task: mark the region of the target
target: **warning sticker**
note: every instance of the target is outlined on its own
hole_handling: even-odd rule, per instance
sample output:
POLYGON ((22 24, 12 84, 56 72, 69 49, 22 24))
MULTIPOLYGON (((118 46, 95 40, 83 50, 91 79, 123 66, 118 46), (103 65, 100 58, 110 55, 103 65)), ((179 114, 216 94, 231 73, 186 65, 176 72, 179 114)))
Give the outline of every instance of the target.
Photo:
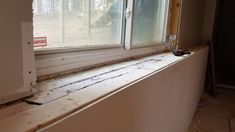
POLYGON ((47 46, 47 37, 34 37, 34 47, 42 47, 47 46))

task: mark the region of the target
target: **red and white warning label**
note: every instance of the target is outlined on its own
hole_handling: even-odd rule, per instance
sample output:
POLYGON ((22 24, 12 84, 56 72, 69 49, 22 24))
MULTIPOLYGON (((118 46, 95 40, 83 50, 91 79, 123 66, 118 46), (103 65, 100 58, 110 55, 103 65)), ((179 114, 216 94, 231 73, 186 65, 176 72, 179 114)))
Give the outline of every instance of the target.
POLYGON ((34 37, 34 47, 42 47, 47 46, 47 37, 34 37))

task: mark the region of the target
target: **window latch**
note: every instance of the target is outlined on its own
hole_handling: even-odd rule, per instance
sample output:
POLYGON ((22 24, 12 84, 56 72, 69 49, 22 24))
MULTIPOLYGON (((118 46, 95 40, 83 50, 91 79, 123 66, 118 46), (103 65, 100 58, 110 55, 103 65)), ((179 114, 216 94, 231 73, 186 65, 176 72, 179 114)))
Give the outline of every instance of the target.
POLYGON ((130 18, 132 14, 132 10, 129 8, 127 8, 126 11, 126 17, 127 19, 130 18))

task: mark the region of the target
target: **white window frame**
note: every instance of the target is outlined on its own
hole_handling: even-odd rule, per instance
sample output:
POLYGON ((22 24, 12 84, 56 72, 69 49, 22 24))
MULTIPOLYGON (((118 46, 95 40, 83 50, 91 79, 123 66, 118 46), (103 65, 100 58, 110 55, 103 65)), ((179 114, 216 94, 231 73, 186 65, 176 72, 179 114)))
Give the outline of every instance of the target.
MULTIPOLYGON (((122 36, 122 45, 112 45, 92 46, 81 48, 82 47, 68 48, 61 48, 39 49, 35 50, 36 65, 37 77, 46 77, 49 75, 53 75, 64 74, 64 73, 76 71, 98 65, 106 64, 110 62, 114 62, 126 59, 128 58, 140 56, 152 54, 164 51, 166 50, 164 43, 162 44, 155 44, 147 46, 142 46, 140 47, 131 45, 132 40, 133 18, 132 12, 134 11, 134 0, 124 0, 123 23, 124 21, 123 28, 124 32, 122 36), (129 9, 131 16, 129 17, 125 17, 127 9, 129 9)), ((166 14, 165 19, 166 23, 164 25, 165 31, 165 35, 164 39, 166 40, 168 24, 169 24, 169 12, 170 0, 165 0, 167 1, 166 8, 166 14)))

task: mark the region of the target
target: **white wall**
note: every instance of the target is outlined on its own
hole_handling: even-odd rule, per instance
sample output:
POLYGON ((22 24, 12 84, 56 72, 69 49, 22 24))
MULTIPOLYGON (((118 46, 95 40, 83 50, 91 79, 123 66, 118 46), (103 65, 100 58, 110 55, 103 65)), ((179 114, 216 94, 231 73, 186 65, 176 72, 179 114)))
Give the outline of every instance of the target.
MULTIPOLYGON (((1 16, 0 25, 0 61, 1 59, 0 66, 0 104, 5 102, 9 99, 6 98, 17 98, 16 94, 20 93, 25 92, 25 89, 20 89, 18 88, 23 88, 25 84, 24 85, 25 80, 24 75, 26 75, 23 70, 24 68, 23 51, 22 40, 23 42, 22 34, 22 30, 21 26, 22 22, 32 22, 32 9, 30 0, 1 0, 0 3, 0 18, 1 16)), ((28 61, 32 61, 31 53, 31 54, 26 55, 24 55, 31 59, 28 61)), ((33 75, 33 71, 32 69, 32 73, 33 75)), ((30 40, 27 41, 31 41, 31 38, 30 40)))
POLYGON ((204 48, 190 57, 167 68, 157 73, 146 79, 140 81, 135 84, 93 104, 74 114, 42 130, 44 132, 65 132, 63 131, 76 132, 78 131, 83 132, 187 132, 188 127, 192 119, 203 90, 204 86, 205 73, 207 60, 208 48, 204 48))

